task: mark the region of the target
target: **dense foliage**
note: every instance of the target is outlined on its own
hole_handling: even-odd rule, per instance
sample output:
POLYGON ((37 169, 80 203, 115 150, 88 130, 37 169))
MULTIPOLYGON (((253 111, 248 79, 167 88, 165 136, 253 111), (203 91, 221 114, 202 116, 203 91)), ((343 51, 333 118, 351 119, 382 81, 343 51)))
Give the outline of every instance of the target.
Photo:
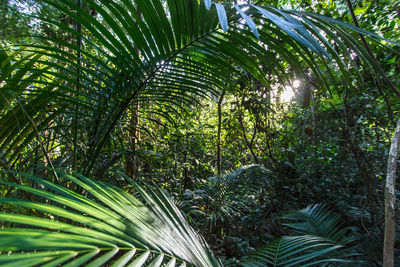
POLYGON ((384 206, 383 184, 392 133, 399 115, 400 77, 400 33, 399 4, 391 1, 310 1, 285 0, 237 1, 186 0, 10 0, 1 2, 0 28, 0 229, 0 265, 13 266, 103 265, 128 266, 311 266, 380 266, 382 261, 384 206))

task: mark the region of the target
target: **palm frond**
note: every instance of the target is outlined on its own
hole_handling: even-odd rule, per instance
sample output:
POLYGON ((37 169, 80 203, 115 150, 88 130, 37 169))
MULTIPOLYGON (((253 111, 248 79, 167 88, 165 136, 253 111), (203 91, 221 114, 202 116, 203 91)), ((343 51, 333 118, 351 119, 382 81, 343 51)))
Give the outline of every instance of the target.
MULTIPOLYGON (((0 132, 0 160, 7 169, 14 165, 21 152, 34 140, 40 142, 43 131, 49 128, 52 120, 63 111, 64 106, 61 102, 56 108, 54 100, 57 99, 58 91, 51 85, 45 87, 38 91, 36 81, 39 79, 46 79, 46 73, 47 69, 35 68, 40 59, 40 55, 27 52, 21 49, 9 54, 4 49, 0 47, 0 125, 2 125, 0 132)), ((36 152, 39 155, 47 152, 42 150, 43 146, 36 152)))
POLYGON ((196 197, 198 198, 196 201, 198 207, 202 208, 202 211, 190 210, 187 212, 202 214, 199 216, 205 216, 211 231, 216 225, 223 223, 227 223, 236 217, 245 212, 254 200, 255 197, 263 190, 267 191, 271 190, 272 176, 270 171, 259 165, 250 165, 237 168, 232 171, 225 174, 212 177, 208 179, 208 183, 201 187, 196 197))
POLYGON ((268 265, 277 266, 323 266, 330 263, 350 265, 363 263, 359 259, 361 255, 357 251, 352 243, 352 239, 345 236, 348 230, 341 222, 341 216, 323 205, 315 204, 301 210, 293 210, 282 216, 282 219, 291 221, 293 222, 283 224, 290 228, 294 236, 284 236, 275 241, 269 243, 256 251, 241 261, 244 266, 264 266, 268 265))
POLYGON ((290 211, 281 218, 290 222, 284 223, 294 234, 310 234, 323 237, 342 244, 349 242, 345 237, 346 232, 350 229, 343 227, 342 217, 338 214, 330 209, 326 206, 319 204, 313 204, 315 205, 310 205, 304 209, 290 211))
POLYGON ((352 264, 359 263, 361 262, 350 259, 357 255, 353 253, 340 253, 341 249, 345 248, 344 246, 321 237, 309 235, 305 235, 301 236, 286 236, 270 243, 240 261, 243 266, 289 266, 325 266, 322 264, 331 263, 341 263, 352 264))
MULTIPOLYGON (((45 0, 43 2, 80 24, 81 32, 50 17, 37 18, 73 38, 82 40, 82 46, 78 47, 66 41, 45 36, 37 36, 48 43, 24 46, 26 51, 32 52, 32 58, 24 58, 24 62, 15 65, 15 70, 42 71, 42 76, 20 76, 21 83, 35 84, 31 91, 40 96, 41 105, 49 108, 38 110, 40 114, 58 113, 58 126, 66 130, 66 134, 78 131, 84 143, 81 147, 80 171, 89 175, 111 134, 115 133, 117 124, 122 120, 130 106, 144 102, 149 103, 141 109, 144 113, 157 110, 156 106, 167 106, 178 113, 184 106, 197 104, 200 99, 212 96, 234 85, 235 76, 240 76, 243 70, 252 75, 268 88, 273 88, 260 65, 267 67, 282 85, 289 82, 288 65, 296 74, 308 69, 312 71, 322 89, 329 90, 345 82, 351 88, 355 77, 362 83, 361 73, 352 58, 355 53, 366 63, 366 68, 378 71, 361 44, 352 36, 352 32, 360 32, 378 41, 377 36, 338 21, 309 13, 280 10, 265 6, 223 4, 201 0, 146 0, 130 1, 89 0, 84 3, 99 14, 93 17, 89 11, 66 0, 53 1, 45 0), (80 116, 80 125, 89 125, 78 129, 69 122, 76 109, 79 104, 80 116), (56 93, 58 103, 62 103, 62 109, 53 107, 54 102, 47 92, 56 93), (226 73, 231 73, 229 80, 226 73)), ((15 129, 4 123, 4 139, 12 138, 15 129)), ((63 147, 76 147, 67 140, 63 147)), ((34 136, 33 131, 26 129, 26 135, 34 136)), ((22 146, 16 143, 14 149, 22 146)))
POLYGON ((40 265, 53 266, 60 264, 75 266, 85 264, 92 266, 100 266, 105 264, 139 266, 143 264, 154 266, 165 264, 169 266, 176 266, 183 263, 198 266, 218 266, 218 263, 199 236, 189 227, 179 211, 159 189, 144 189, 136 184, 132 185, 144 200, 144 203, 119 188, 78 175, 73 176, 64 174, 62 178, 79 187, 84 194, 80 194, 69 189, 40 178, 28 175, 21 174, 47 189, 45 190, 21 185, 6 183, 6 184, 40 197, 44 202, 38 202, 9 198, 2 198, 1 202, 42 212, 45 217, 37 217, 19 214, 7 213, 0 214, 0 220, 6 225, 11 224, 15 227, 3 227, 0 231, 1 240, 0 251, 4 251, 0 257, 0 265, 6 265, 11 264, 15 265, 32 266, 40 265))

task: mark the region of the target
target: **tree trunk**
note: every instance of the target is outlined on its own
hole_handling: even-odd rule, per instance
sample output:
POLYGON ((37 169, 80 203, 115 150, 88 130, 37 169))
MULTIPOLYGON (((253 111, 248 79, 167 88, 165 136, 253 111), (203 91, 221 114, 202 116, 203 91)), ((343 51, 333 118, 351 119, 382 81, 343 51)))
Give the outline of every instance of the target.
POLYGON ((400 119, 399 119, 396 127, 392 143, 390 149, 388 160, 387 171, 387 175, 385 189, 385 232, 384 239, 383 262, 383 266, 388 267, 394 267, 394 254, 395 232, 396 219, 395 212, 395 204, 396 200, 395 195, 395 183, 397 167, 397 163, 398 151, 400 135, 400 119))
POLYGON ((193 186, 193 182, 190 177, 189 174, 189 165, 188 161, 189 145, 189 135, 190 134, 186 133, 185 137, 185 141, 184 160, 184 165, 183 180, 184 178, 183 185, 183 192, 185 192, 185 190, 190 188, 193 186))
MULTIPOLYGON (((82 43, 81 36, 81 31, 82 31, 80 22, 76 21, 76 25, 75 26, 77 31, 79 35, 76 40, 77 50, 77 55, 76 82, 76 94, 79 98, 80 85, 81 67, 81 47, 82 43)), ((72 165, 72 169, 75 169, 76 164, 77 160, 77 152, 78 140, 79 136, 78 135, 79 113, 79 106, 78 102, 75 106, 74 122, 72 123, 74 124, 73 131, 73 150, 72 165)), ((82 5, 81 0, 77 0, 76 2, 77 10, 76 14, 79 18, 81 16, 79 11, 78 9, 82 8, 82 5)))
MULTIPOLYGON (((127 157, 125 163, 125 174, 133 179, 135 178, 135 166, 137 145, 140 139, 140 132, 138 131, 139 123, 140 103, 137 101, 134 108, 134 111, 132 111, 131 118, 129 124, 128 136, 129 144, 131 151, 127 157), (130 132, 132 128, 133 132, 130 132)), ((140 19, 141 17, 142 19, 142 14, 141 10, 137 7, 137 13, 140 19)), ((135 50, 136 54, 140 57, 140 53, 139 48, 135 46, 135 50)))
POLYGON ((139 103, 136 103, 134 110, 132 111, 131 118, 129 124, 130 129, 129 129, 128 133, 129 145, 131 149, 131 151, 127 157, 125 163, 125 174, 133 179, 134 179, 135 175, 135 156, 137 148, 137 146, 140 136, 140 134, 138 130, 139 122, 139 107, 140 109, 139 103))
POLYGON ((254 151, 254 146, 253 148, 255 138, 257 134, 257 128, 255 124, 254 124, 252 137, 250 141, 247 137, 246 130, 243 123, 243 120, 241 112, 239 113, 239 117, 238 119, 240 127, 242 130, 244 140, 252 156, 255 163, 255 164, 259 164, 259 160, 254 151))
POLYGON ((225 92, 223 92, 220 96, 218 103, 218 124, 217 143, 217 172, 219 176, 221 173, 221 158, 222 160, 221 153, 221 135, 222 117, 222 102, 224 98, 225 94, 225 92))

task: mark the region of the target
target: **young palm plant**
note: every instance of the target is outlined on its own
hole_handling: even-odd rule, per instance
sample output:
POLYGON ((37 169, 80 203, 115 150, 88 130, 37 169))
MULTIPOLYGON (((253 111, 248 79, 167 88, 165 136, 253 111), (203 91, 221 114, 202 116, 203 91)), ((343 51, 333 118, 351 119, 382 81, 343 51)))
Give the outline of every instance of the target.
POLYGON ((272 190, 271 186, 272 182, 272 175, 270 171, 259 165, 250 165, 237 168, 232 171, 225 174, 209 178, 207 183, 202 186, 194 195, 196 205, 197 209, 190 209, 186 212, 200 215, 198 220, 208 227, 210 232, 222 231, 226 232, 233 218, 238 218, 241 214, 245 214, 251 203, 263 192, 267 194, 272 190))
POLYGON ((284 236, 275 241, 269 243, 256 251, 241 261, 244 266, 330 266, 330 264, 342 264, 350 266, 357 264, 361 264, 360 255, 355 248, 351 238, 347 236, 348 228, 342 228, 341 216, 335 213, 325 206, 319 204, 311 205, 304 209, 291 211, 281 218, 290 222, 286 224, 294 236, 284 236))

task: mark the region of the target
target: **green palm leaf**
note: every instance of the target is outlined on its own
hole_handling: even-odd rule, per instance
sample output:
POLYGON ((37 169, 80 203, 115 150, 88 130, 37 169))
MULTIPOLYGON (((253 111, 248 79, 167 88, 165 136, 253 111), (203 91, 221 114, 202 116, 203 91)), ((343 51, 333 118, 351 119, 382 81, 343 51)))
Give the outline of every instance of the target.
POLYGON ((342 219, 340 215, 334 212, 327 207, 319 204, 310 205, 304 209, 291 211, 281 217, 283 219, 290 222, 285 223, 284 225, 288 226, 291 231, 295 234, 310 234, 320 236, 342 244, 349 242, 349 240, 345 238, 345 234, 349 229, 345 227, 344 229, 342 226, 342 219))
MULTIPOLYGON (((27 52, 21 49, 11 54, 8 53, 0 47, 0 125, 2 125, 0 132, 0 161, 3 168, 10 169, 16 162, 18 157, 25 148, 29 144, 36 148, 40 142, 41 132, 49 127, 51 121, 64 110, 64 103, 59 103, 56 110, 53 100, 57 98, 58 92, 52 85, 45 86, 38 92, 36 80, 45 78, 48 68, 35 68, 41 57, 39 54, 27 52), (33 144, 31 143, 35 139, 40 141, 33 144)), ((47 152, 43 150, 43 143, 41 147, 37 152, 38 156, 47 152)))
POLYGON ((81 194, 74 192, 69 189, 33 176, 23 175, 48 189, 43 190, 21 185, 6 183, 16 188, 33 194, 41 198, 45 202, 36 202, 10 198, 2 198, 1 203, 9 205, 14 205, 41 212, 47 217, 36 217, 19 214, 6 213, 0 214, 0 220, 6 224, 14 224, 13 228, 5 227, 0 230, 1 241, 0 250, 4 252, 0 257, 0 265, 15 265, 34 266, 38 265, 55 266, 62 264, 74 266, 90 263, 89 266, 99 266, 110 263, 114 266, 140 266, 144 264, 151 266, 160 266, 165 263, 174 266, 184 263, 197 266, 219 266, 199 236, 189 227, 179 211, 159 189, 151 190, 145 190, 136 184, 132 184, 144 201, 144 203, 119 188, 81 176, 63 175, 63 178, 79 186, 85 194, 81 194))
POLYGON ((226 224, 234 218, 241 214, 245 213, 250 203, 254 201, 254 196, 259 195, 262 189, 269 192, 272 180, 270 171, 259 165, 249 165, 237 168, 232 171, 225 174, 209 178, 207 183, 202 186, 196 195, 196 205, 188 207, 187 213, 196 215, 205 216, 206 221, 211 231, 222 224, 226 224))
POLYGON ((345 236, 349 228, 343 228, 341 222, 341 216, 322 205, 317 204, 311 205, 304 209, 291 211, 284 215, 282 219, 292 221, 286 224, 295 236, 285 236, 275 241, 269 243, 242 260, 243 266, 264 266, 268 265, 275 266, 318 266, 331 263, 342 264, 362 264, 358 259, 360 255, 352 244, 353 240, 345 236))
MULTIPOLYGON (((289 83, 288 66, 298 73, 310 68, 323 90, 332 90, 330 83, 337 87, 344 82, 351 88, 355 77, 362 83, 361 75, 352 59, 353 54, 358 54, 371 70, 378 71, 365 50, 352 35, 353 31, 362 33, 377 41, 379 37, 341 22, 310 13, 287 11, 262 6, 222 4, 201 0, 144 0, 130 1, 89 0, 84 3, 97 12, 99 16, 93 16, 85 9, 71 4, 71 0, 42 1, 79 23, 83 31, 78 31, 50 17, 39 17, 43 22, 53 26, 73 39, 82 40, 82 46, 78 47, 63 40, 40 36, 49 45, 28 45, 25 49, 33 53, 31 57, 24 57, 20 64, 14 64, 14 70, 40 71, 36 76, 23 75, 14 76, 21 80, 20 84, 36 84, 32 91, 41 99, 39 114, 53 114, 57 116, 55 129, 63 129, 63 135, 75 136, 76 130, 83 143, 80 147, 82 156, 79 161, 79 170, 85 174, 91 173, 100 155, 105 152, 104 148, 112 134, 119 135, 117 127, 127 114, 127 110, 138 103, 147 103, 139 109, 144 113, 157 113, 168 117, 167 112, 161 113, 158 107, 167 107, 179 113, 186 106, 196 104, 202 99, 215 95, 234 84, 235 78, 240 76, 243 70, 252 75, 268 88, 273 88, 260 67, 267 66, 282 84, 289 83), (78 129, 70 122, 72 116, 79 117, 78 129), (54 108, 55 101, 60 107, 54 108), (226 72, 231 73, 228 80, 226 72)), ((15 129, 4 121, 1 125, 4 130, 3 140, 15 136, 15 129)), ((78 145, 75 138, 64 138, 64 147, 75 150, 78 145)), ((26 128, 25 136, 35 137, 34 130, 26 128)), ((17 141, 10 151, 21 149, 22 143, 17 141)))
POLYGON ((332 255, 332 253, 344 248, 344 246, 318 236, 305 235, 303 236, 285 236, 276 241, 270 243, 243 259, 241 262, 243 266, 322 266, 326 263, 359 263, 359 261, 350 260, 356 254, 348 253, 342 253, 336 257, 332 255))

